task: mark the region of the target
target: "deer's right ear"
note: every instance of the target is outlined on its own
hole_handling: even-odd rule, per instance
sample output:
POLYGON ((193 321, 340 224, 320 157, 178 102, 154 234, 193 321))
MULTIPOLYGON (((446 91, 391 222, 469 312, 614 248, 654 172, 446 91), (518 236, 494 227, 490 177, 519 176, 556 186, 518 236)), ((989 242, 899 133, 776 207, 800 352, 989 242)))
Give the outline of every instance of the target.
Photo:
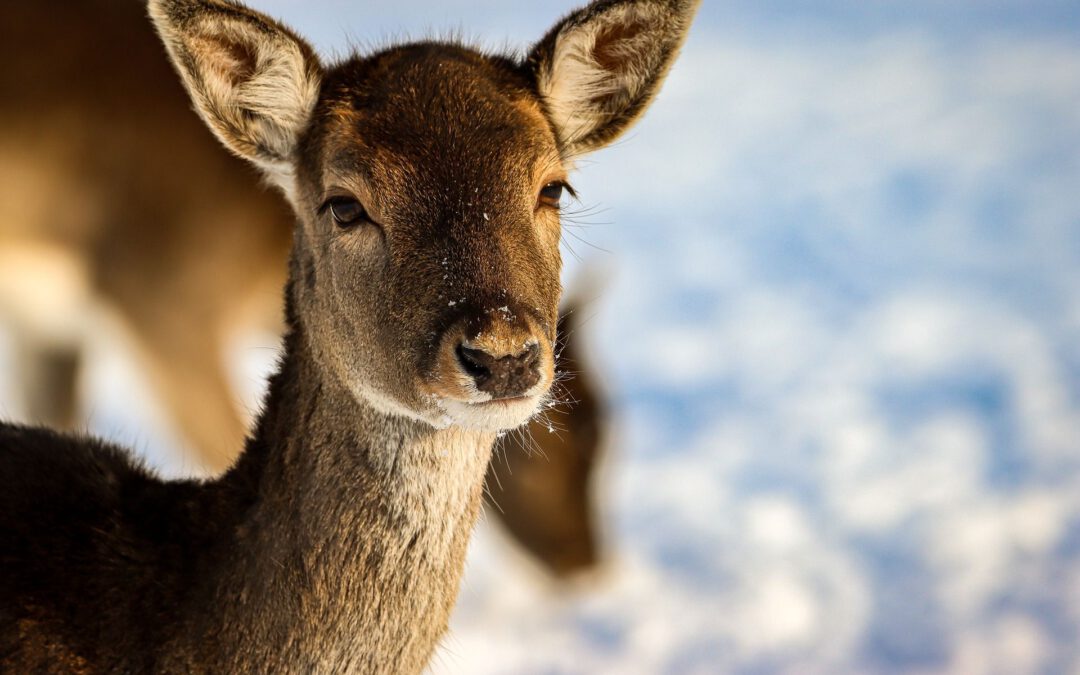
POLYGON ((233 152, 259 166, 286 190, 292 171, 292 159, 299 137, 308 124, 319 93, 322 71, 318 58, 310 46, 274 20, 228 0, 149 0, 149 13, 200 115, 219 139, 233 152))

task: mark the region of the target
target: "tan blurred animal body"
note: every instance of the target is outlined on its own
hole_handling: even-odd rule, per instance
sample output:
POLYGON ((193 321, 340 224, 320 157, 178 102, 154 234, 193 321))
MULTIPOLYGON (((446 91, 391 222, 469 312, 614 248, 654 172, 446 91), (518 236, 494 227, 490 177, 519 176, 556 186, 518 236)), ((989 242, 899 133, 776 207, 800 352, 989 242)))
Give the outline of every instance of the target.
MULTIPOLYGON (((255 323, 276 328, 280 322, 279 293, 294 220, 281 198, 260 186, 255 170, 223 150, 204 130, 152 31, 142 3, 131 0, 73 0, 58 8, 45 3, 6 3, 0 10, 0 140, 0 315, 16 329, 18 360, 30 421, 70 428, 77 418, 75 392, 80 349, 90 314, 99 302, 121 315, 133 336, 151 383, 197 457, 195 462, 214 474, 233 463, 248 428, 227 375, 224 347, 238 330, 255 323)), ((534 423, 530 432, 541 452, 526 450, 531 441, 516 434, 501 439, 500 462, 491 466, 488 496, 498 504, 492 510, 513 536, 551 570, 561 574, 593 564, 597 545, 591 503, 590 476, 599 444, 596 397, 581 364, 575 363, 566 398, 580 403, 550 412, 557 433, 548 433, 546 423, 534 423)), ((580 362, 571 343, 564 355, 580 362)))
POLYGON ((144 3, 128 0, 80 0, 63 4, 6 2, 0 10, 0 169, 0 308, 18 329, 20 363, 27 371, 29 417, 36 422, 67 426, 74 422, 74 370, 89 307, 100 299, 122 314, 134 335, 154 387, 208 471, 218 473, 233 462, 247 430, 223 366, 223 343, 249 311, 278 318, 282 269, 291 240, 292 217, 283 201, 260 186, 257 173, 214 143, 193 111, 149 24, 144 3))

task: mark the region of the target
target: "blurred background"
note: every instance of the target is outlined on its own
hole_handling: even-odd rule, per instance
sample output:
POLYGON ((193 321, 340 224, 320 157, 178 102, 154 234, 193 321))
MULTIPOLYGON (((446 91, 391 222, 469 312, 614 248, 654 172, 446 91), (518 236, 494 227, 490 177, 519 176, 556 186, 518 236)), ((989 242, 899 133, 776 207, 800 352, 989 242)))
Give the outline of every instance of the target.
MULTIPOLYGON (((582 162, 572 180, 583 202, 570 208, 564 248, 567 287, 589 289, 576 336, 609 407, 607 453, 595 482, 605 554, 603 569, 570 585, 552 582, 485 524, 477 532, 451 633, 432 665, 433 673, 1058 673, 1080 671, 1080 8, 1058 0, 745 2, 706 0, 681 58, 654 106, 626 140, 582 162)), ((400 38, 457 31, 493 49, 524 47, 575 2, 254 0, 250 4, 281 18, 330 57, 400 38)), ((133 444, 165 472, 184 473, 176 441, 122 340, 105 328, 89 349, 81 385, 93 404, 84 416, 92 430, 133 444)), ((238 382, 254 402, 275 341, 263 332, 263 349, 246 344, 233 350, 238 382)), ((11 336, 0 328, 0 414, 22 415, 11 336)))

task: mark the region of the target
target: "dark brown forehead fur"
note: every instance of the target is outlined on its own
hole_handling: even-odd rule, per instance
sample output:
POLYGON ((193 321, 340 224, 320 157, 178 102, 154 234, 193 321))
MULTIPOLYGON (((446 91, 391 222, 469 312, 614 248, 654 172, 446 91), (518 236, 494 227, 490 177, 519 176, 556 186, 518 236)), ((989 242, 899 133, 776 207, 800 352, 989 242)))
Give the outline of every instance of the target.
MULTIPOLYGON (((558 151, 553 130, 541 111, 528 71, 509 59, 484 55, 461 45, 425 42, 393 48, 366 58, 353 58, 329 70, 324 80, 318 113, 303 153, 315 176, 326 165, 343 174, 355 173, 375 187, 400 194, 405 187, 417 197, 417 188, 438 186, 444 199, 457 188, 485 189, 496 178, 521 179, 545 164, 558 167, 558 151)), ((410 208, 419 206, 413 199, 410 208)))

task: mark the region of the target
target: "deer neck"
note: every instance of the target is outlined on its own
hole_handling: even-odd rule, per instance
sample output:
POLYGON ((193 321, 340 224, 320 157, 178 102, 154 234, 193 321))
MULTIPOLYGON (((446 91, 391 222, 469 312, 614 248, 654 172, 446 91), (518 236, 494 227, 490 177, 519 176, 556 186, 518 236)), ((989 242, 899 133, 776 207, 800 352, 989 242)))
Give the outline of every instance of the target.
POLYGON ((445 629, 458 589, 469 536, 478 514, 482 484, 495 436, 456 428, 436 429, 424 423, 387 415, 358 400, 314 359, 301 327, 292 320, 280 372, 272 379, 265 410, 241 460, 221 481, 226 493, 250 494, 250 502, 228 539, 224 577, 214 594, 224 609, 221 652, 233 652, 236 662, 301 665, 338 672, 421 671, 445 629))

